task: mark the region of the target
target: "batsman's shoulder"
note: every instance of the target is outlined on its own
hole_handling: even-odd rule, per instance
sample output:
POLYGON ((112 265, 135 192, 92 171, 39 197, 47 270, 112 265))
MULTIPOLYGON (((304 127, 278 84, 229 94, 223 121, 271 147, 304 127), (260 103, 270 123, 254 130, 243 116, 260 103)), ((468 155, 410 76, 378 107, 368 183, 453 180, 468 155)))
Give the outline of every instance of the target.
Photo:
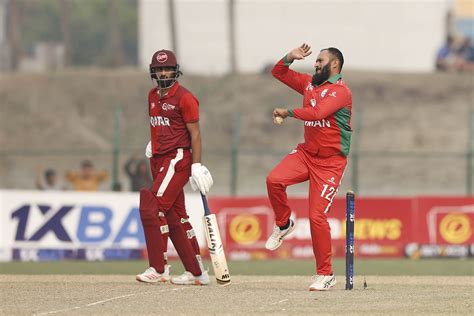
POLYGON ((177 81, 178 86, 176 90, 175 95, 179 96, 181 98, 185 97, 187 98, 191 96, 191 97, 196 98, 193 92, 188 89, 178 82, 177 81))
POLYGON ((157 93, 158 88, 156 86, 152 88, 151 88, 148 93, 149 97, 150 96, 157 93))
POLYGON ((188 104, 195 104, 199 105, 199 101, 195 95, 192 92, 185 88, 181 86, 180 87, 180 96, 181 94, 180 103, 181 105, 188 104))

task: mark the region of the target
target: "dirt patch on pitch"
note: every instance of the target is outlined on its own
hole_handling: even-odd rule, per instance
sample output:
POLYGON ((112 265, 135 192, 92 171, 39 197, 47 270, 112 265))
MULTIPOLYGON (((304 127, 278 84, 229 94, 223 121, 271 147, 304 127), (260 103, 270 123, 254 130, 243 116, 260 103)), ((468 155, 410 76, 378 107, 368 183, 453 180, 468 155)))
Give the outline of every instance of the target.
POLYGON ((221 287, 214 283, 204 287, 186 287, 167 284, 153 285, 140 284, 134 281, 133 276, 118 276, 76 275, 72 276, 52 275, 42 276, 0 275, 0 291, 1 295, 0 314, 30 315, 69 314, 85 315, 96 314, 179 314, 187 315, 206 314, 254 314, 258 313, 275 314, 339 314, 343 313, 360 314, 374 314, 389 313, 406 314, 410 313, 425 314, 443 313, 456 314, 470 314, 474 308, 471 299, 474 277, 390 277, 367 276, 368 288, 364 290, 362 278, 356 278, 354 291, 344 291, 344 278, 339 276, 336 288, 328 292, 311 292, 307 291, 310 281, 309 277, 234 276, 232 285, 221 287))

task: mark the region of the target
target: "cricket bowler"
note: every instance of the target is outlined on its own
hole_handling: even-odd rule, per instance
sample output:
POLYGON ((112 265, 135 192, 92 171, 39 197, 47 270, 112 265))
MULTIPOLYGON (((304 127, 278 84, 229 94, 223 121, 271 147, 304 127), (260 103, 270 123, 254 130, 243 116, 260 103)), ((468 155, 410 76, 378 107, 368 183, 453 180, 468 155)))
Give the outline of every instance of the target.
POLYGON ((209 171, 201 162, 201 140, 199 122, 199 104, 194 95, 176 81, 181 74, 175 54, 167 49, 154 52, 149 68, 151 78, 157 85, 148 93, 148 106, 150 133, 150 141, 147 146, 145 155, 149 158, 153 179, 152 189, 141 189, 140 194, 140 216, 145 236, 149 262, 149 269, 135 277, 137 281, 151 283, 170 281, 175 284, 186 285, 206 285, 210 283, 208 272, 204 269, 197 240, 185 208, 185 198, 183 188, 189 180, 193 189, 198 190, 204 195, 208 193, 213 183, 212 177, 209 171), (166 255, 168 235, 174 245, 186 271, 180 276, 170 277, 170 267, 166 262, 166 255))
POLYGON ((276 108, 273 112, 275 123, 280 122, 275 118, 285 119, 289 117, 303 121, 304 127, 304 140, 269 173, 266 180, 269 199, 274 210, 276 223, 273 232, 266 242, 266 249, 274 250, 278 248, 286 237, 295 229, 295 223, 290 218, 291 212, 288 202, 286 191, 287 186, 303 182, 309 180, 309 215, 313 249, 316 261, 316 272, 309 291, 328 290, 336 284, 331 261, 331 236, 327 215, 342 179, 347 162, 352 131, 351 126, 352 96, 351 92, 343 80, 341 75, 344 59, 340 50, 333 47, 322 49, 314 64, 315 72, 312 76, 294 71, 289 68, 294 61, 304 59, 311 54, 311 46, 303 44, 292 50, 276 63, 272 71, 273 76, 294 90, 303 95, 303 107, 290 109, 276 108))

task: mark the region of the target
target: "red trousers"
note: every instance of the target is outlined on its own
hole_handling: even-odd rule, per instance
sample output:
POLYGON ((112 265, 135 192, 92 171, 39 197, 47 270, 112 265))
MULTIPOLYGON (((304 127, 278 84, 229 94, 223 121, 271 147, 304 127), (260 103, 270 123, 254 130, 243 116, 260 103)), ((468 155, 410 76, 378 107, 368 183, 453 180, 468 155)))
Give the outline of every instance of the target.
POLYGON ((336 194, 344 173, 347 161, 346 157, 340 156, 333 156, 324 158, 316 156, 312 156, 303 149, 298 148, 288 155, 271 171, 267 177, 267 188, 269 199, 272 205, 275 215, 276 225, 283 226, 288 222, 291 214, 291 210, 289 206, 286 191, 287 186, 303 182, 309 180, 309 213, 310 225, 314 255, 316 260, 317 274, 322 275, 327 275, 333 273, 331 261, 332 254, 330 228, 326 214, 329 210, 333 199, 336 194))
POLYGON ((154 267, 159 272, 163 271, 161 266, 162 257, 166 251, 167 240, 168 234, 163 234, 169 230, 169 237, 173 243, 179 256, 186 270, 197 276, 202 273, 197 260, 195 256, 200 254, 199 246, 193 229, 189 221, 185 206, 184 187, 188 181, 191 174, 191 170, 192 158, 190 150, 181 148, 164 155, 155 155, 150 159, 150 163, 153 179, 153 186, 151 190, 156 198, 156 218, 159 222, 161 233, 164 239, 162 246, 156 248, 153 242, 149 242, 148 238, 157 238, 156 226, 149 228, 144 226, 145 234, 147 241, 147 249, 149 254, 150 266, 154 267), (167 229, 162 228, 167 224, 167 229), (158 261, 154 262, 158 255, 158 261))

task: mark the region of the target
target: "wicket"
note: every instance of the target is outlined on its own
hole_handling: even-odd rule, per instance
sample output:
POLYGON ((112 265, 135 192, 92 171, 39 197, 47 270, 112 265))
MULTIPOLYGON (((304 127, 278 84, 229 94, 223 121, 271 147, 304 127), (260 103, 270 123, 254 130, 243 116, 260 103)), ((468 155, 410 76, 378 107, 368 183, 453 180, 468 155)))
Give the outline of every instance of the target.
POLYGON ((355 196, 353 191, 348 191, 346 195, 346 246, 345 250, 346 254, 346 279, 345 290, 353 290, 354 265, 354 226, 355 214, 354 210, 355 200, 355 196))

